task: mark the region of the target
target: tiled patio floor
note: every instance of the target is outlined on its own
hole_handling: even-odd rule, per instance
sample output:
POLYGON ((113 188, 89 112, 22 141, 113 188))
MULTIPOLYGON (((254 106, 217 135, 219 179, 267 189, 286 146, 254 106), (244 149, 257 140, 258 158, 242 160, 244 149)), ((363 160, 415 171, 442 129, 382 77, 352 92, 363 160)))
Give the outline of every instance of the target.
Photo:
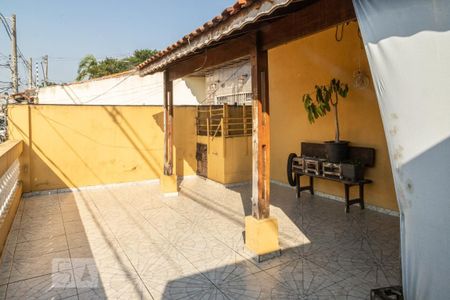
POLYGON ((163 198, 159 192, 159 185, 138 184, 90 189, 78 192, 36 196, 23 199, 9 237, 2 261, 0 277, 0 294, 9 299, 56 299, 60 298, 79 299, 182 299, 351 299, 368 298, 370 288, 399 284, 400 279, 398 218, 352 207, 350 214, 345 214, 343 203, 302 194, 301 202, 295 198, 295 192, 289 188, 273 185, 271 213, 279 219, 282 256, 257 264, 243 248, 244 215, 250 214, 250 186, 246 185, 227 189, 220 185, 197 178, 184 180, 181 195, 176 198, 163 198))

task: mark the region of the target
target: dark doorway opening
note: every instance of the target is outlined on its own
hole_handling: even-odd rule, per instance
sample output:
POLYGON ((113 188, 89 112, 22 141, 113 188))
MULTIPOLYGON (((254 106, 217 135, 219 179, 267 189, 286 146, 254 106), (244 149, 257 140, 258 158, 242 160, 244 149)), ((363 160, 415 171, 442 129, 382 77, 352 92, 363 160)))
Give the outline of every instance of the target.
POLYGON ((196 160, 197 158, 197 175, 207 178, 208 173, 207 172, 207 152, 208 152, 206 144, 197 143, 196 160))

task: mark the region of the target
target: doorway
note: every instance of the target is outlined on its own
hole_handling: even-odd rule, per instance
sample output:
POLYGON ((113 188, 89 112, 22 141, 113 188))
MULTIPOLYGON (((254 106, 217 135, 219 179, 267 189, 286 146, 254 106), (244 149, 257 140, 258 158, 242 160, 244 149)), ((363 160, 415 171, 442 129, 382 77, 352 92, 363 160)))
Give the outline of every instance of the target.
POLYGON ((206 144, 198 143, 197 144, 196 156, 197 164, 197 175, 203 177, 207 178, 208 172, 207 173, 208 165, 208 159, 207 155, 208 151, 207 146, 206 144))

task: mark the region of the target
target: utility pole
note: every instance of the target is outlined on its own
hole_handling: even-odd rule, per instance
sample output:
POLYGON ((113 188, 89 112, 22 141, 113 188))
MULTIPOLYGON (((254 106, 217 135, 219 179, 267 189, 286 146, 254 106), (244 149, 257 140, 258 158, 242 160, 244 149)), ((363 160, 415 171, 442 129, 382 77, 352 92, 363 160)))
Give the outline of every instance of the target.
POLYGON ((36 60, 35 67, 36 74, 35 79, 35 87, 38 87, 39 83, 39 65, 37 61, 36 60))
POLYGON ((29 66, 28 70, 29 74, 27 75, 29 75, 28 82, 29 89, 32 89, 33 87, 33 59, 31 58, 29 58, 29 66))
POLYGON ((11 28, 12 34, 11 32, 12 44, 12 62, 11 69, 12 79, 13 89, 13 93, 18 93, 18 70, 17 49, 17 44, 16 23, 16 16, 14 13, 11 18, 11 28))
POLYGON ((44 79, 44 86, 47 86, 48 82, 48 55, 45 55, 43 58, 45 66, 44 71, 43 69, 44 75, 43 74, 44 79))

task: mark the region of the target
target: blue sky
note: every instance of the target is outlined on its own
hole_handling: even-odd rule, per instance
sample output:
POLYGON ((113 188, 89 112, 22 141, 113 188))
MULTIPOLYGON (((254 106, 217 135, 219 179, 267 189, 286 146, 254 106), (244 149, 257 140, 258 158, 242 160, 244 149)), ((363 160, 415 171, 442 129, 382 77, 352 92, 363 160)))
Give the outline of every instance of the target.
MULTIPOLYGON (((49 80, 57 82, 66 82, 73 81, 75 77, 79 60, 86 54, 94 54, 97 58, 112 57, 123 57, 129 55, 136 49, 148 48, 162 49, 167 46, 221 12, 224 8, 233 4, 235 0, 129 0, 125 1, 109 0, 79 0, 75 1, 63 0, 1 0, 0 5, 0 12, 8 18, 14 12, 17 16, 18 45, 26 57, 33 57, 34 61, 40 61, 43 55, 49 54, 49 80)), ((3 26, 0 30, 0 53, 6 55, 10 55, 10 45, 3 26)), ((0 81, 9 80, 10 73, 6 68, 0 68, 0 81)), ((26 83, 26 74, 23 64, 19 64, 19 71, 22 81, 26 83)), ((0 65, 6 60, 0 55, 0 65)))

